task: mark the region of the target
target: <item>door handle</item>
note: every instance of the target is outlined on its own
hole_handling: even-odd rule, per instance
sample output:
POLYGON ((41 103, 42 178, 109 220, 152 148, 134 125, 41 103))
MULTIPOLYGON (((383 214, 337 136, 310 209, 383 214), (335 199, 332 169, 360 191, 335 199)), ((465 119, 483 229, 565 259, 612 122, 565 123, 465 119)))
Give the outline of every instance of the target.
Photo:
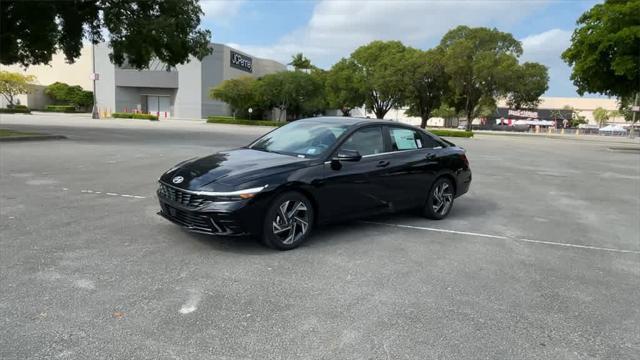
POLYGON ((424 157, 428 160, 435 160, 436 158, 436 154, 434 153, 429 153, 424 157))
POLYGON ((377 163, 377 167, 385 167, 389 165, 390 163, 390 162, 386 160, 382 160, 377 163))

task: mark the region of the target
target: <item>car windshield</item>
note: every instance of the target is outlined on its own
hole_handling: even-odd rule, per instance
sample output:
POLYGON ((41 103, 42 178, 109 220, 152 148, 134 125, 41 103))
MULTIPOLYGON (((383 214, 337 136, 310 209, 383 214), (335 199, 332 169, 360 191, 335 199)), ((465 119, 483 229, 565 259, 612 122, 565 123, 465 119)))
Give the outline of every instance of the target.
POLYGON ((249 148, 262 151, 272 152, 301 157, 312 158, 320 156, 326 152, 336 141, 339 136, 349 127, 349 124, 329 124, 312 121, 297 121, 279 128, 267 134, 250 145, 249 148))

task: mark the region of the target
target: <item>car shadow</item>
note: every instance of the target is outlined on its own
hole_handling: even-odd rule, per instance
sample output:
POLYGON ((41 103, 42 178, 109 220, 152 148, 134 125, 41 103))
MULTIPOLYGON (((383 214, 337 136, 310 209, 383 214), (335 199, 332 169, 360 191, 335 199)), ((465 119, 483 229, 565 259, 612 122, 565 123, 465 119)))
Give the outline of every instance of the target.
MULTIPOLYGON (((357 236, 357 232, 370 230, 379 225, 370 224, 366 222, 403 223, 407 221, 420 220, 425 222, 425 226, 433 226, 437 221, 424 218, 419 210, 409 210, 391 214, 377 215, 360 219, 322 225, 315 228, 311 237, 300 248, 324 247, 344 244, 345 242, 366 241, 366 237, 357 236)), ((248 236, 227 237, 194 233, 182 230, 188 237, 215 250, 223 252, 231 252, 246 255, 267 255, 281 252, 262 245, 257 238, 248 236)), ((463 219, 469 217, 475 217, 482 216, 498 208, 497 203, 488 199, 475 196, 458 198, 448 218, 456 218, 463 219)))

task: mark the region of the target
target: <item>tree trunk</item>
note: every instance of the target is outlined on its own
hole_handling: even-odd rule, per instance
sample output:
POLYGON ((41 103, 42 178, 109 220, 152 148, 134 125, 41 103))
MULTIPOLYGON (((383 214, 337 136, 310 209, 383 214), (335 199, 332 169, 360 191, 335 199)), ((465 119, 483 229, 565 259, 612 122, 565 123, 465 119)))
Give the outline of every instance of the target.
POLYGON ((472 115, 472 111, 468 109, 467 110, 467 127, 466 125, 467 131, 471 131, 472 129, 472 120, 473 122, 472 115))
POLYGON ((374 109, 374 113, 376 114, 376 118, 379 119, 383 119, 387 112, 386 110, 380 107, 378 107, 374 109))
POLYGON ((425 129, 427 124, 428 118, 429 117, 423 116, 421 118, 421 122, 420 127, 423 129, 425 129))

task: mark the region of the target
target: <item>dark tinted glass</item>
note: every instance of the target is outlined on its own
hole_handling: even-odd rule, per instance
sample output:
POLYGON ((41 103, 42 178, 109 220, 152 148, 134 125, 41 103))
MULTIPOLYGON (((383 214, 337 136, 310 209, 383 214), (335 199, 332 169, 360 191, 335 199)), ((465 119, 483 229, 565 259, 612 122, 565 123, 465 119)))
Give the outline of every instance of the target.
POLYGON ((384 152, 384 145, 381 127, 367 127, 356 132, 349 137, 342 145, 340 149, 354 150, 359 152, 363 156, 380 153, 384 152))

